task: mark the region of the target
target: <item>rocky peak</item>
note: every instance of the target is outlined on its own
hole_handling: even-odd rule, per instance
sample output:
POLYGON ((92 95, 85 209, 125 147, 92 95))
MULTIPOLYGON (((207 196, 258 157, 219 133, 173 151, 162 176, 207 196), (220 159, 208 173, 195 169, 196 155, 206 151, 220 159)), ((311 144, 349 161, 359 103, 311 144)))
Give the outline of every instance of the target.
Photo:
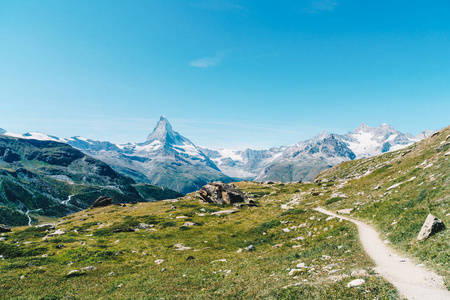
POLYGON ((188 142, 187 139, 182 136, 173 130, 173 129, 167 118, 161 116, 156 126, 151 134, 147 138, 146 144, 149 144, 155 141, 159 141, 164 144, 176 145, 180 145, 184 143, 188 142))
POLYGON ((7 131, 1 128, 0 129, 0 134, 3 134, 7 131))
POLYGON ((368 126, 363 122, 362 122, 359 127, 356 128, 353 133, 366 132, 371 128, 368 126))

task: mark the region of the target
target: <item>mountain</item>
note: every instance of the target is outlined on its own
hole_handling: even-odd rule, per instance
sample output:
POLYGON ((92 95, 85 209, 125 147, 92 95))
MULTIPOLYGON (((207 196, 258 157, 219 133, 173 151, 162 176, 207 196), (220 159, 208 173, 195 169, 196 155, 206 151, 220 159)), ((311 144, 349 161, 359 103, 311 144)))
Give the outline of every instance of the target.
POLYGON ((266 150, 250 150, 240 151, 223 149, 215 150, 202 148, 203 152, 209 156, 226 175, 241 178, 262 181, 281 181, 286 182, 303 180, 312 180, 319 172, 344 161, 377 155, 390 151, 394 151, 410 145, 431 135, 433 131, 425 131, 416 136, 399 132, 389 125, 383 124, 377 127, 370 127, 362 123, 357 129, 344 135, 332 134, 325 132, 320 133, 312 138, 287 147, 273 148, 266 150))
POLYGON ((105 163, 89 156, 67 144, 48 140, 24 139, 10 136, 0 135, 0 223, 17 225, 24 224, 24 220, 31 221, 30 212, 47 216, 61 216, 87 208, 100 196, 113 196, 118 202, 150 201, 178 197, 179 193, 146 184, 138 184, 132 179, 118 173, 105 163), (22 215, 10 215, 9 211, 15 211, 22 215))
POLYGON ((214 150, 206 148, 198 148, 204 153, 216 164, 223 173, 231 177, 249 180, 254 180, 262 170, 275 159, 280 156, 286 147, 283 146, 278 148, 271 148, 268 150, 257 150, 247 149, 243 151, 226 149, 214 150))
POLYGON ((188 139, 173 130, 172 126, 165 117, 161 117, 156 126, 145 142, 141 143, 116 144, 90 140, 79 137, 64 139, 59 139, 88 154, 109 164, 113 169, 134 179, 138 182, 149 183, 178 191, 184 194, 197 190, 207 183, 218 180, 228 182, 232 180, 229 176, 224 175, 209 157, 207 156, 188 139))
POLYGON ((0 134, 3 134, 7 131, 1 128, 0 129, 0 134))

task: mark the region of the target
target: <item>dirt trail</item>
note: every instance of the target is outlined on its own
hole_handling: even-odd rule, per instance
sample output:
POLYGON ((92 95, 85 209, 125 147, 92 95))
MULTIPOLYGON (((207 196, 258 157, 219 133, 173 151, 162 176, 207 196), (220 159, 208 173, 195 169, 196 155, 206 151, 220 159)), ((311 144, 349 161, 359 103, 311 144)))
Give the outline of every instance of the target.
POLYGON ((370 226, 362 222, 340 215, 335 214, 322 208, 316 208, 315 210, 334 217, 347 220, 357 225, 359 232, 360 239, 365 250, 374 261, 376 265, 375 269, 380 275, 384 277, 395 286, 402 296, 412 300, 450 300, 450 291, 446 291, 442 277, 424 268, 416 265, 408 259, 397 254, 381 240, 377 232, 370 226))

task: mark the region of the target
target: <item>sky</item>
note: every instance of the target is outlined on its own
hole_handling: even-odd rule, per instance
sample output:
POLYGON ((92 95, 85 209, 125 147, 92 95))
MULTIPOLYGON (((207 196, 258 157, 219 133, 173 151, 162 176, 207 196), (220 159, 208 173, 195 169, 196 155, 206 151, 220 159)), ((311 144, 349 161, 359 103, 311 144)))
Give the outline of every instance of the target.
POLYGON ((162 114, 168 118, 174 129, 198 145, 214 148, 259 149, 293 144, 323 131, 342 134, 355 129, 362 121, 372 127, 386 122, 401 132, 419 133, 425 129, 435 130, 450 125, 450 0, 421 1, 288 0, 165 0, 127 1, 105 0, 52 1, 2 0, 0 4, 0 128, 17 133, 38 131, 62 137, 78 136, 121 143, 144 141, 162 114))

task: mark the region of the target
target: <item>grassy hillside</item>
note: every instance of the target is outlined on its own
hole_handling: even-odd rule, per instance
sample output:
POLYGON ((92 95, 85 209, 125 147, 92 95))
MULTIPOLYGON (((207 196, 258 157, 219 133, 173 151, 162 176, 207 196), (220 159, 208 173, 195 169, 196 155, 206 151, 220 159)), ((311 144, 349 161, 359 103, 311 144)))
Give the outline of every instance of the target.
POLYGON ((50 141, 41 141, 29 139, 21 139, 0 135, 0 222, 9 225, 28 225, 29 219, 25 214, 38 218, 44 217, 60 217, 87 208, 100 196, 108 196, 115 197, 117 202, 151 201, 178 197, 182 195, 171 190, 147 184, 136 185, 132 179, 116 172, 105 163, 88 156, 66 144, 50 141))
POLYGON ((13 233, 2 234, 6 241, 0 242, 0 254, 5 257, 0 262, 1 275, 0 290, 2 297, 16 299, 204 299, 209 298, 232 299, 399 299, 396 290, 387 282, 372 271, 373 263, 363 250, 359 242, 355 226, 348 222, 330 218, 312 210, 319 205, 335 211, 344 208, 354 208, 350 215, 370 223, 380 231, 383 239, 394 247, 409 254, 444 276, 448 285, 450 265, 448 229, 420 242, 415 239, 427 214, 432 213, 450 225, 449 188, 449 151, 450 127, 435 135, 409 148, 372 158, 348 162, 321 173, 316 183, 283 184, 243 182, 235 184, 256 201, 258 206, 237 210, 231 214, 216 214, 234 207, 201 203, 190 195, 174 201, 132 204, 85 210, 60 219, 55 229, 30 227, 15 228, 13 233), (365 284, 349 289, 346 283, 359 278, 365 279, 365 284), (65 233, 43 239, 58 228, 65 233))
POLYGON ((285 185, 266 185, 254 183, 240 183, 237 185, 258 201, 259 207, 241 209, 232 214, 215 215, 210 213, 233 208, 201 203, 196 199, 181 199, 175 203, 167 201, 129 205, 125 207, 113 206, 83 211, 64 218, 56 226, 67 233, 42 240, 48 233, 45 228, 19 228, 7 235, 7 241, 0 244, 0 251, 6 258, 0 261, 2 276, 0 291, 6 298, 27 299, 88 299, 92 298, 113 299, 176 299, 231 298, 302 299, 373 299, 377 297, 397 300, 396 291, 392 286, 371 271, 372 263, 359 245, 356 228, 349 223, 325 217, 301 204, 292 210, 281 210, 281 205, 290 202, 295 195, 308 191, 316 185, 299 184, 285 185), (367 280, 363 287, 347 288, 345 284, 357 277, 367 280), (69 276, 68 272, 90 266, 97 269, 69 276), (139 223, 145 223, 153 227, 130 232, 132 228, 138 227, 139 223), (300 263, 304 263, 305 267, 293 275, 288 273, 300 263), (250 244, 255 247, 254 251, 245 250, 250 244), (194 222, 196 226, 186 226, 186 222, 194 222), (165 260, 160 264, 154 263, 159 259, 165 260), (190 249, 177 250, 184 246, 190 249))
POLYGON ((398 249, 408 253, 445 276, 446 284, 450 288, 450 233, 448 229, 437 234, 424 241, 417 241, 417 236, 429 212, 442 220, 449 227, 450 221, 450 126, 429 138, 406 149, 376 157, 354 161, 346 162, 320 174, 317 179, 326 182, 330 180, 339 181, 322 196, 315 197, 316 201, 331 209, 336 210, 346 208, 353 208, 351 215, 373 224, 380 232, 385 240, 398 249))

